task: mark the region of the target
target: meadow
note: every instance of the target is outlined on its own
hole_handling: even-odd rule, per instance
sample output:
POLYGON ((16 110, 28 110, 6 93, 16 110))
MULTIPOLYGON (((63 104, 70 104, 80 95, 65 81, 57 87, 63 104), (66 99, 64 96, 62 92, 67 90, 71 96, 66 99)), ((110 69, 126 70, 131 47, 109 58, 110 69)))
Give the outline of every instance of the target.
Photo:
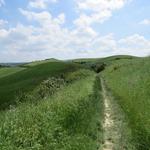
POLYGON ((0 68, 0 78, 2 78, 9 75, 16 73, 23 70, 25 68, 21 67, 23 68, 19 67, 2 67, 4 68, 0 68))
POLYGON ((80 70, 80 71, 69 73, 66 78, 68 85, 64 85, 59 92, 56 92, 52 95, 50 95, 45 99, 38 100, 38 103, 25 102, 16 107, 12 107, 9 111, 3 111, 0 116, 1 120, 0 127, 0 149, 3 150, 46 150, 50 149, 57 150, 93 150, 97 149, 102 141, 102 129, 101 125, 102 117, 103 103, 101 93, 101 88, 99 78, 95 76, 95 73, 90 71, 80 70))
POLYGON ((131 131, 131 134, 125 133, 126 137, 120 139, 121 143, 127 143, 131 144, 131 147, 124 146, 124 149, 133 150, 150 150, 150 76, 150 57, 141 58, 130 56, 123 56, 113 56, 105 58, 87 59, 80 59, 65 61, 61 61, 54 59, 50 59, 43 61, 37 61, 13 67, 1 67, 0 70, 0 147, 1 150, 72 150, 103 150, 105 141, 104 124, 103 126, 105 115, 104 94, 101 82, 103 80, 106 85, 106 97, 114 99, 111 101, 113 113, 118 111, 120 114, 115 114, 118 121, 124 116, 122 121, 125 126, 120 124, 117 128, 121 132, 131 131))
POLYGON ((132 130, 133 139, 137 149, 142 150, 149 150, 150 148, 150 58, 148 57, 146 58, 138 58, 127 60, 118 60, 114 62, 108 67, 107 67, 103 73, 103 77, 105 80, 108 88, 113 94, 116 99, 126 114, 129 120, 129 125, 132 130))
POLYGON ((36 86, 37 86, 44 80, 51 76, 59 76, 62 74, 73 71, 73 70, 77 69, 76 65, 72 64, 73 63, 57 62, 44 62, 46 63, 39 64, 29 67, 26 68, 23 66, 19 68, 11 68, 5 69, 7 68, 1 68, 0 71, 0 109, 4 109, 9 107, 9 105, 11 105, 15 104, 15 97, 21 92, 32 92, 36 86))

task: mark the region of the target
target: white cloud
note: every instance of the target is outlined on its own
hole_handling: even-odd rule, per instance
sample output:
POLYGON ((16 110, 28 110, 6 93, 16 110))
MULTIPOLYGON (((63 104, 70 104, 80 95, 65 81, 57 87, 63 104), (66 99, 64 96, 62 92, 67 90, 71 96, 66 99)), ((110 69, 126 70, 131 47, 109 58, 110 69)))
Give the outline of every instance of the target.
POLYGON ((77 26, 81 26, 81 27, 85 26, 89 26, 94 23, 102 23, 106 20, 112 16, 113 11, 117 10, 123 7, 127 2, 132 1, 130 0, 78 0, 76 1, 77 5, 77 9, 79 12, 80 13, 80 17, 74 22, 77 26))
POLYGON ((29 5, 28 6, 32 8, 44 9, 48 7, 46 6, 50 3, 54 3, 58 1, 56 0, 30 0, 29 5))
POLYGON ((8 22, 8 21, 0 19, 0 28, 4 27, 8 22))
POLYGON ((142 36, 138 34, 134 34, 134 35, 129 36, 123 39, 119 40, 119 43, 124 44, 128 45, 126 46, 138 45, 139 48, 139 45, 144 46, 145 45, 149 45, 149 41, 147 40, 142 36))
POLYGON ((145 25, 150 25, 150 19, 144 19, 144 20, 140 22, 140 24, 145 25))
MULTIPOLYGON (((137 55, 142 56, 150 54, 150 41, 144 37, 140 35, 136 34, 123 38, 119 40, 115 38, 114 34, 111 33, 106 35, 102 36, 98 33, 90 26, 93 22, 92 18, 83 12, 82 16, 82 20, 76 22, 77 26, 73 29, 69 29, 63 25, 66 21, 64 13, 60 14, 56 17, 53 17, 52 14, 47 11, 36 12, 23 9, 19 9, 23 16, 28 20, 28 24, 32 25, 25 25, 18 23, 15 27, 11 27, 7 30, 4 25, 5 21, 0 21, 2 25, 0 29, 0 61, 6 61, 4 62, 13 61, 28 61, 53 57, 63 59, 82 57, 101 57, 118 54, 124 54, 137 55), (33 22, 36 22, 36 25, 33 25, 33 22)), ((95 11, 96 3, 92 9, 92 14, 97 18, 96 21, 101 15, 96 16, 98 10, 95 11)), ((108 9, 111 9, 119 8, 123 5, 119 4, 118 6, 112 6, 108 9)), ((83 10, 87 9, 87 5, 80 5, 80 9, 82 8, 83 10)), ((102 16, 101 20, 108 18, 108 14, 106 18, 102 16)), ((104 8, 108 8, 107 4, 104 8)), ((110 12, 110 16, 112 11, 107 11, 110 12)), ((103 12, 105 13, 107 14, 104 10, 103 12)))
POLYGON ((64 24, 65 22, 65 14, 63 14, 63 13, 58 16, 57 18, 53 18, 51 14, 47 11, 43 11, 38 13, 32 12, 34 11, 29 11, 21 9, 19 9, 20 11, 28 20, 33 21, 37 21, 40 25, 44 26, 48 25, 48 26, 52 25, 56 24, 54 25, 60 24, 64 24))
POLYGON ((4 0, 0 0, 0 7, 3 5, 5 5, 5 1, 4 0))
MULTIPOLYGON (((53 57, 58 57, 67 52, 68 50, 67 46, 65 45, 68 45, 69 38, 71 37, 69 31, 66 29, 61 27, 65 20, 65 15, 63 14, 57 15, 59 16, 55 18, 54 19, 50 13, 45 11, 38 13, 33 12, 20 9, 20 10, 24 16, 25 15, 30 22, 35 21, 39 23, 39 26, 25 26, 22 24, 18 24, 16 27, 8 29, 9 30, 4 29, 0 31, 0 33, 4 33, 0 35, 0 45, 1 53, 7 52, 11 58, 15 58, 24 61, 30 60, 36 58, 36 59, 40 58, 53 57), (31 57, 26 57, 31 54, 32 56, 33 54, 33 58, 31 57), (25 56, 22 59, 21 56, 25 56)), ((9 59, 8 57, 4 57, 2 58, 4 61, 8 61, 9 59)))
MULTIPOLYGON (((46 16, 50 16, 48 20, 45 25, 39 24, 41 25, 37 27, 31 26, 26 26, 19 24, 15 27, 7 30, 5 29, 0 29, 0 50, 1 48, 0 55, 0 60, 5 62, 12 61, 28 61, 53 57, 63 59, 82 57, 101 57, 118 54, 126 54, 142 56, 150 54, 150 41, 142 36, 137 34, 133 35, 117 40, 113 34, 109 34, 104 36, 101 36, 97 34, 93 34, 89 28, 89 31, 81 30, 77 29, 69 30, 63 27, 61 27, 61 23, 54 21, 62 17, 53 18, 50 14, 46 16)), ((41 17, 38 13, 33 15, 38 22, 41 22, 41 17)), ((34 12, 27 12, 32 14, 34 12)))
POLYGON ((118 41, 118 44, 121 48, 124 53, 126 52, 127 53, 140 56, 147 55, 149 55, 150 53, 150 40, 147 39, 143 36, 138 34, 134 34, 134 35, 129 36, 118 41))
POLYGON ((94 0, 96 1, 92 0, 77 0, 77 4, 79 9, 84 10, 91 10, 95 12, 99 12, 105 10, 113 10, 122 8, 127 0, 94 0))

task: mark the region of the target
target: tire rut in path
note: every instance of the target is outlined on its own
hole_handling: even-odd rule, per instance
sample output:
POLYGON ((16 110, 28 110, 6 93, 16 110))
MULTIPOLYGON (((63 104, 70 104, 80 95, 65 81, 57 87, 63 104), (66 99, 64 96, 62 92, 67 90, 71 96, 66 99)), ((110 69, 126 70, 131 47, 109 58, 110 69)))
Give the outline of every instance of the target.
POLYGON ((117 103, 112 97, 106 89, 105 84, 103 79, 101 79, 102 90, 104 102, 104 119, 103 123, 104 135, 104 139, 103 143, 102 150, 124 150, 128 149, 127 138, 128 137, 130 133, 126 130, 127 128, 127 124, 125 120, 123 112, 122 113, 121 109, 117 103))

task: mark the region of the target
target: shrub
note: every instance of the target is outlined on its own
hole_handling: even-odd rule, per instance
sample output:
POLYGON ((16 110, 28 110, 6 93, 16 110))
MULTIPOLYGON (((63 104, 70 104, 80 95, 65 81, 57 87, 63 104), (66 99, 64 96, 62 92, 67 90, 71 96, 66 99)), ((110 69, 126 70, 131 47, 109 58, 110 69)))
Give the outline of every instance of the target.
POLYGON ((32 103, 38 102, 38 100, 46 99, 48 96, 52 96, 55 93, 60 89, 66 85, 67 85, 73 82, 74 81, 79 80, 83 78, 87 77, 93 73, 89 70, 83 69, 64 74, 61 74, 57 77, 50 77, 46 80, 45 80, 36 88, 32 91, 27 93, 22 91, 16 92, 15 104, 17 104, 19 105, 20 103, 30 101, 32 103))
POLYGON ((104 70, 106 66, 106 64, 104 63, 100 63, 102 64, 95 64, 91 66, 92 69, 97 73, 98 73, 104 70))
POLYGON ((65 83, 64 79, 54 77, 50 77, 52 78, 49 78, 41 83, 39 87, 38 87, 36 91, 37 93, 40 97, 41 98, 43 99, 44 98, 48 96, 51 96, 52 95, 62 87, 66 84, 65 83))

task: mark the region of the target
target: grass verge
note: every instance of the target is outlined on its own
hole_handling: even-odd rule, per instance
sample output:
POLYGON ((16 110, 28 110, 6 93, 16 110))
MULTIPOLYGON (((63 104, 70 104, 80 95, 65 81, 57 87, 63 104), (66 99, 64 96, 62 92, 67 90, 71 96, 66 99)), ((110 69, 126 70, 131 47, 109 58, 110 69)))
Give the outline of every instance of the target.
POLYGON ((113 94, 116 98, 126 114, 129 120, 129 124, 132 130, 132 133, 133 139, 136 144, 136 148, 140 150, 150 150, 150 89, 149 91, 150 83, 150 66, 150 59, 148 58, 139 58, 141 59, 136 59, 125 61, 118 61, 106 69, 103 74, 104 77, 107 85, 113 93, 113 94))

